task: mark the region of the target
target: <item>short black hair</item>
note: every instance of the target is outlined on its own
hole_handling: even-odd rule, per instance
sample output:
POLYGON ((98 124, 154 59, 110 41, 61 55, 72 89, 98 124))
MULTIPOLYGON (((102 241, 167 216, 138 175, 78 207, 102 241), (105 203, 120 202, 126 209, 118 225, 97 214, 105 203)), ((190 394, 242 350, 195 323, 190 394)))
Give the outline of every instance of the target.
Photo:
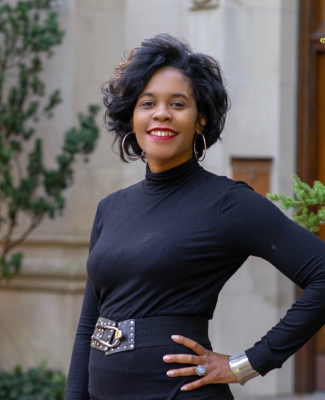
MULTIPOLYGON (((131 50, 124 58, 122 62, 115 69, 115 73, 110 80, 100 87, 103 94, 103 102, 106 108, 104 119, 105 127, 111 132, 115 132, 115 137, 112 146, 118 141, 120 158, 126 162, 121 146, 123 138, 133 130, 130 123, 138 97, 152 76, 158 69, 169 66, 179 69, 190 81, 195 96, 198 115, 204 114, 207 122, 202 131, 206 140, 207 149, 222 138, 220 136, 225 124, 226 114, 230 107, 230 100, 225 88, 220 66, 213 57, 199 53, 194 53, 189 44, 183 39, 176 38, 166 33, 162 33, 141 42, 140 46, 131 50)), ((142 151, 134 135, 130 135, 125 142, 125 152, 130 156, 140 156, 143 162, 146 155, 141 155, 142 151)), ((202 140, 197 140, 196 150, 201 158, 204 146, 202 140)))

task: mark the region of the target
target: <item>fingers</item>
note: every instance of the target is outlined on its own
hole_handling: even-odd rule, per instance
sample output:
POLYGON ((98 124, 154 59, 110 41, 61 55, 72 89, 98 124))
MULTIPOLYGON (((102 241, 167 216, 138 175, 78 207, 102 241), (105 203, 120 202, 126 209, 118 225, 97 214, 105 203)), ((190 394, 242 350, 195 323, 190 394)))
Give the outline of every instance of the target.
MULTIPOLYGON (((171 370, 166 373, 169 377, 190 376, 195 375, 197 374, 195 368, 197 367, 192 367, 188 368, 182 368, 175 370, 171 370)), ((190 383, 188 383, 181 388, 182 391, 185 391, 192 390, 199 387, 204 385, 210 383, 206 377, 199 379, 190 383)))
MULTIPOLYGON (((202 364, 203 358, 205 356, 210 352, 198 343, 193 340, 183 336, 177 335, 173 335, 172 338, 176 343, 183 345, 188 348, 194 351, 198 355, 182 354, 169 354, 164 356, 163 359, 165 362, 170 363, 190 364, 194 365, 193 367, 181 368, 167 371, 167 375, 170 377, 174 377, 187 376, 197 375, 196 366, 202 364)), ((194 381, 185 385, 180 389, 183 391, 187 391, 195 389, 212 382, 205 376, 202 378, 194 381)))
POLYGON ((187 384, 181 387, 182 392, 183 391, 187 391, 191 390, 196 389, 204 385, 211 383, 208 379, 209 378, 204 377, 202 378, 187 384))
MULTIPOLYGON (((190 376, 197 375, 196 368, 197 367, 190 367, 188 368, 182 368, 174 370, 171 370, 167 371, 167 375, 170 377, 190 376)), ((180 389, 183 391, 189 391, 204 385, 210 383, 206 377, 200 379, 185 385, 180 389)))
POLYGON ((196 371, 196 367, 190 367, 186 368, 181 368, 167 371, 167 375, 170 377, 174 377, 187 376, 197 375, 196 371))
POLYGON ((187 354, 171 354, 163 356, 163 359, 165 362, 170 363, 191 364, 198 365, 200 364, 200 360, 198 356, 187 354))
POLYGON ((189 348, 194 351, 194 352, 200 356, 202 356, 206 354, 207 350, 202 346, 198 343, 193 340, 183 336, 177 335, 173 335, 172 338, 176 343, 181 344, 189 348))

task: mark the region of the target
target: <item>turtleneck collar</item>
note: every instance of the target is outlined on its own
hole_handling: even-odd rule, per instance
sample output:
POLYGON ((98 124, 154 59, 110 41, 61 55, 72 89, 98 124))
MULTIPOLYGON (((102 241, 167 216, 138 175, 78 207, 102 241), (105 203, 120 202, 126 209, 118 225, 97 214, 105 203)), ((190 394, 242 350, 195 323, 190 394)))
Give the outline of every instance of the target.
POLYGON ((158 194, 167 191, 171 190, 182 184, 189 180, 197 174, 202 168, 199 164, 195 156, 185 162, 174 167, 158 173, 154 173, 150 170, 148 162, 146 165, 146 170, 145 179, 143 182, 143 186, 146 193, 151 194, 158 194))

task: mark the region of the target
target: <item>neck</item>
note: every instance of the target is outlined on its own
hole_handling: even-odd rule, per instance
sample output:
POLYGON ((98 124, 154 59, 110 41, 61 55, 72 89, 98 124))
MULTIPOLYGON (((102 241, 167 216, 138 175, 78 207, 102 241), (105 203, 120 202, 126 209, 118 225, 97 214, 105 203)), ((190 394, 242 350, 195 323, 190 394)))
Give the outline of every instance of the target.
POLYGON ((187 184, 187 182, 194 178, 194 176, 202 170, 202 169, 194 155, 192 158, 182 163, 168 169, 158 172, 153 172, 150 168, 148 162, 146 165, 146 173, 145 178, 146 178, 143 182, 143 188, 147 194, 160 194, 172 190, 176 190, 187 184))
POLYGON ((149 166, 151 172, 156 173, 162 172, 175 167, 179 165, 184 163, 193 157, 193 154, 184 154, 186 155, 179 156, 175 159, 161 160, 155 158, 155 159, 152 158, 147 156, 147 162, 149 166))

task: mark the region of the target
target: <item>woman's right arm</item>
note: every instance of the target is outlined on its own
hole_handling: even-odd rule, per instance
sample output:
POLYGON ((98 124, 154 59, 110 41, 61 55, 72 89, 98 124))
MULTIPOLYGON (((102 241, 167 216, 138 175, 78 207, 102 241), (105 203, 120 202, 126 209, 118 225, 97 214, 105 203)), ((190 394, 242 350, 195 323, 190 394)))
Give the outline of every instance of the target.
POLYGON ((89 278, 87 280, 84 299, 74 344, 71 360, 66 391, 65 396, 65 400, 89 400, 88 385, 88 365, 89 361, 91 336, 94 330, 95 324, 99 316, 98 305, 98 301, 93 291, 89 278))
MULTIPOLYGON (((87 279, 84 298, 78 326, 73 349, 68 377, 67 386, 64 400, 89 400, 88 385, 88 367, 90 351, 90 343, 92 334, 99 315, 98 300, 94 292, 88 277, 87 279)), ((90 253, 98 239, 99 233, 100 215, 99 208, 100 202, 96 212, 91 234, 89 248, 89 253, 90 253)))

